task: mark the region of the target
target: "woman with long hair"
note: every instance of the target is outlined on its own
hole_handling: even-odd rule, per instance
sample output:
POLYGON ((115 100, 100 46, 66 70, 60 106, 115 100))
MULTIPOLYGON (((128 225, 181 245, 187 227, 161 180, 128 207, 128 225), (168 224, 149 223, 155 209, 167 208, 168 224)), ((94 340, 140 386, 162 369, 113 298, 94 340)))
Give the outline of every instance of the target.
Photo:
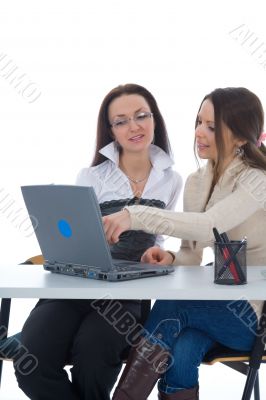
MULTIPOLYGON (((90 167, 81 170, 76 181, 77 185, 93 186, 103 215, 111 214, 130 204, 140 204, 158 208, 174 209, 181 187, 181 178, 172 168, 173 162, 170 156, 170 146, 164 121, 154 97, 146 88, 135 84, 117 86, 106 95, 99 110, 95 153, 90 167)), ((26 321, 21 334, 22 345, 38 359, 38 366, 30 375, 23 375, 15 361, 21 356, 20 352, 15 358, 14 363, 16 376, 20 387, 30 399, 39 400, 110 400, 110 392, 118 376, 123 360, 127 355, 129 348, 125 335, 111 323, 103 312, 99 312, 97 300, 72 300, 42 299, 37 304, 26 321), (68 363, 74 365, 71 369, 72 380, 70 381, 64 367, 68 363)), ((163 242, 162 237, 139 230, 138 232, 127 231, 123 234, 119 243, 110 246, 113 258, 139 261, 142 254, 147 248, 156 244, 161 246, 163 242)), ((149 311, 149 302, 138 300, 116 302, 117 310, 116 315, 117 321, 129 312, 139 323, 143 323, 149 311)), ((107 311, 114 306, 114 301, 105 300, 104 305, 107 311)))
MULTIPOLYGON (((203 248, 214 245, 213 228, 217 228, 219 232, 226 232, 231 240, 240 240, 246 235, 248 239, 246 256, 248 265, 266 265, 266 149, 263 141, 266 135, 263 131, 264 115, 261 103, 255 94, 244 88, 226 88, 215 90, 204 97, 196 117, 195 138, 195 148, 199 158, 208 160, 206 165, 190 175, 186 183, 184 193, 184 212, 176 212, 161 210, 154 210, 141 206, 132 206, 115 215, 104 217, 105 230, 109 243, 116 243, 124 229, 141 229, 147 232, 174 236, 182 239, 181 247, 178 253, 170 253, 154 246, 147 250, 142 257, 142 261, 161 264, 188 265, 201 265, 203 248)), ((131 352, 128 363, 113 397, 116 400, 145 400, 159 377, 159 398, 165 400, 198 400, 198 368, 204 356, 217 342, 237 350, 251 350, 255 338, 257 323, 262 311, 262 301, 250 301, 240 300, 234 303, 234 311, 228 301, 156 301, 145 327, 146 334, 140 346, 131 352), (167 367, 165 354, 162 349, 168 350, 171 362, 167 367), (241 310, 245 310, 243 319, 237 315, 241 310), (157 363, 149 363, 152 353, 157 363)))

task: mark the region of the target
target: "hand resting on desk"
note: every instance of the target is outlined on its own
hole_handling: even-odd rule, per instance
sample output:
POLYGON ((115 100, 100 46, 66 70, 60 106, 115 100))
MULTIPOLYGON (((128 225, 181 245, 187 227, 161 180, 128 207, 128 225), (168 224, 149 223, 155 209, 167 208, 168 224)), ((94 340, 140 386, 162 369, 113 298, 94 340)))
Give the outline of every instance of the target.
POLYGON ((154 246, 145 251, 142 256, 141 258, 141 262, 145 263, 149 263, 163 265, 171 265, 173 262, 173 256, 168 252, 160 248, 161 247, 154 246))

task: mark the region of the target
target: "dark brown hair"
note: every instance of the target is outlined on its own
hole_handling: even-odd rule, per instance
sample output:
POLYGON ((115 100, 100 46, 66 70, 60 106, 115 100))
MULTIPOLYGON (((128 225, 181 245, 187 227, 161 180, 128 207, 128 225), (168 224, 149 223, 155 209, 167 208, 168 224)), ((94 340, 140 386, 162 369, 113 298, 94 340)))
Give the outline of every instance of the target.
POLYGON ((106 157, 99 153, 100 149, 113 141, 113 138, 108 117, 108 109, 111 102, 116 98, 125 95, 137 94, 145 98, 153 115, 155 125, 154 136, 154 143, 168 154, 172 153, 171 152, 168 136, 164 120, 159 109, 156 101, 152 94, 145 88, 136 84, 126 84, 124 85, 120 85, 110 91, 105 97, 101 105, 98 116, 96 146, 93 160, 91 166, 95 166, 106 160, 106 157))
MULTIPOLYGON (((208 99, 212 102, 214 109, 215 135, 215 139, 217 150, 217 162, 214 167, 214 184, 221 174, 221 168, 224 157, 224 150, 225 148, 223 136, 223 123, 229 128, 234 136, 238 139, 246 140, 248 142, 242 146, 244 152, 243 157, 243 161, 251 167, 266 170, 266 146, 262 143, 260 147, 257 147, 257 143, 260 136, 263 131, 264 123, 264 114, 261 102, 257 96, 246 88, 229 87, 227 88, 218 88, 205 96, 200 106, 199 111, 203 102, 208 99)), ((194 145, 194 151, 196 155, 196 142, 194 145)), ((196 127, 198 122, 198 116, 196 122, 196 127)))

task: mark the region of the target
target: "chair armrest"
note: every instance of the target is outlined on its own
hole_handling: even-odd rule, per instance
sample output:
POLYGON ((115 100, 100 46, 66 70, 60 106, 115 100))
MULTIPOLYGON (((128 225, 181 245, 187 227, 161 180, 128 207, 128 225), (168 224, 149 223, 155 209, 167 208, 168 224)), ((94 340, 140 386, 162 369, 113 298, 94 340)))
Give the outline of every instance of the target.
POLYGON ((24 262, 20 264, 26 264, 43 265, 44 263, 44 257, 41 255, 36 255, 38 256, 34 256, 26 260, 25 262, 24 262))

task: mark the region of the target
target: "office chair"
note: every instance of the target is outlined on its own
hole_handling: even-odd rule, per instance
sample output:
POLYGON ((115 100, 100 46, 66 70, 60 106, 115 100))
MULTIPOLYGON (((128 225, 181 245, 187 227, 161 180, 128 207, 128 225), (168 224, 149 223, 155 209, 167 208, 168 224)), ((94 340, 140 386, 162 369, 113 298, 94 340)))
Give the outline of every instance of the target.
POLYGON ((261 333, 258 334, 251 352, 243 352, 231 349, 221 345, 218 345, 207 353, 204 358, 203 363, 208 365, 212 365, 219 362, 247 376, 244 389, 242 396, 242 400, 250 400, 253 389, 254 389, 254 400, 260 400, 259 377, 259 370, 261 363, 266 363, 266 350, 264 341, 266 341, 266 300, 263 304, 262 314, 259 323, 257 332, 261 333))

